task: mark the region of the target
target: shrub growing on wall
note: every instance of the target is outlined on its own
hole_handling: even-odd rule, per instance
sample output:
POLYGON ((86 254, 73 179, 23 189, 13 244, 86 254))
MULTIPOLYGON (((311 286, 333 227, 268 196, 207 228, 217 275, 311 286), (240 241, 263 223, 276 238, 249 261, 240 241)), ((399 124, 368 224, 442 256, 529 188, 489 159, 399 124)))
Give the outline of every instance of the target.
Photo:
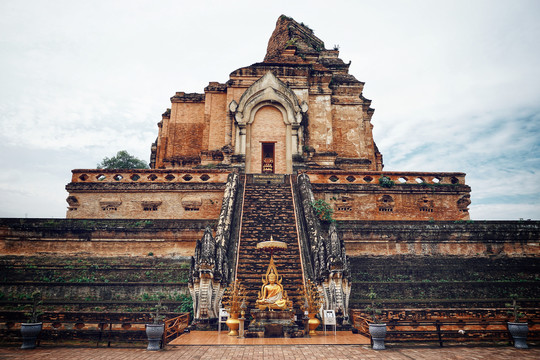
POLYGON ((389 178, 385 176, 383 176, 379 178, 379 185, 382 187, 389 188, 393 187, 395 183, 389 178))
POLYGON ((329 203, 322 199, 318 199, 311 204, 319 218, 324 221, 336 221, 332 218, 333 212, 333 210, 329 203))
POLYGON ((106 157, 103 159, 101 163, 97 164, 97 169, 147 169, 149 168, 148 164, 141 160, 131 155, 127 151, 124 150, 120 151, 114 156, 110 158, 106 157))

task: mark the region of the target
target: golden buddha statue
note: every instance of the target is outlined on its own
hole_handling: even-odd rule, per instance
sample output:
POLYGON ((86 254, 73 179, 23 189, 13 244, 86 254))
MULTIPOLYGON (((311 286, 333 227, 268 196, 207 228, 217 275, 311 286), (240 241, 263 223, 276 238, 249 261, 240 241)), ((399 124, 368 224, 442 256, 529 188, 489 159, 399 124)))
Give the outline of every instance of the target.
POLYGON ((278 274, 272 256, 271 261, 265 276, 262 277, 263 284, 257 300, 256 301, 257 307, 261 310, 269 309, 270 310, 285 310, 290 306, 290 302, 281 283, 282 279, 278 274))

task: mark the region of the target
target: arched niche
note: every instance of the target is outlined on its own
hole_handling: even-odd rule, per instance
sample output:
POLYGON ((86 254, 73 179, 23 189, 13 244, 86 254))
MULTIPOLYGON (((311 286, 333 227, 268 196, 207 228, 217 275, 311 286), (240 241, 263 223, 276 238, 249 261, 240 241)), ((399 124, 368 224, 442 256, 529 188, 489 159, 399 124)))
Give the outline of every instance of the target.
POLYGON ((258 111, 267 106, 273 107, 281 113, 281 118, 283 123, 285 152, 284 167, 285 173, 292 173, 292 155, 301 154, 303 142, 303 128, 301 124, 303 115, 308 109, 307 103, 304 102, 300 105, 297 97, 290 88, 269 71, 245 91, 237 104, 233 99, 229 106, 229 110, 234 114, 235 122, 235 153, 245 155, 247 172, 261 172, 252 166, 254 146, 259 146, 253 142, 264 142, 263 138, 252 138, 256 133, 253 123, 256 119, 258 111))

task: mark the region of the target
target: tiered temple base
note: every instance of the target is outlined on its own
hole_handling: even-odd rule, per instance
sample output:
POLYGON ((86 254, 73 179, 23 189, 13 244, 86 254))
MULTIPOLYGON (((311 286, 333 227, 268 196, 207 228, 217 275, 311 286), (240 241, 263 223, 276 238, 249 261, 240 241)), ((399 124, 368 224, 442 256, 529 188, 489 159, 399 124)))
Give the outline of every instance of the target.
POLYGON ((246 332, 246 337, 256 337, 260 338, 275 337, 283 337, 287 338, 302 337, 303 333, 295 322, 294 319, 294 312, 288 311, 270 311, 252 310, 251 313, 253 317, 253 321, 251 321, 246 332))

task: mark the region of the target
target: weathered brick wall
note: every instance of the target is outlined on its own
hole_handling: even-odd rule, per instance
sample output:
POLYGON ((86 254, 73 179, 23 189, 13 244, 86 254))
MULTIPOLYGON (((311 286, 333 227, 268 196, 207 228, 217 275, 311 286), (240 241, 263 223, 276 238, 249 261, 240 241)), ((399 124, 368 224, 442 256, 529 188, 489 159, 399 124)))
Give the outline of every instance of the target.
POLYGON ((199 155, 201 150, 207 150, 207 148, 203 148, 203 138, 208 139, 208 133, 205 134, 206 125, 205 118, 205 103, 204 94, 178 92, 171 99, 171 109, 166 111, 162 116, 162 120, 158 125, 160 129, 159 131, 156 152, 156 168, 175 168, 184 166, 187 164, 191 165, 198 164, 199 155))
MULTIPOLYGON (((511 293, 520 295, 522 306, 537 306, 539 295, 540 264, 539 259, 540 221, 439 222, 401 221, 339 221, 338 229, 345 243, 350 260, 353 289, 351 296, 351 306, 361 308, 369 302, 368 291, 373 287, 388 308, 427 307, 503 307, 511 293)), ((215 222, 205 221, 159 220, 0 219, 0 256, 15 255, 23 256, 3 272, 2 291, 8 293, 16 291, 28 293, 37 287, 54 296, 73 294, 83 298, 87 296, 106 298, 117 291, 113 282, 127 279, 127 273, 136 278, 137 294, 152 293, 156 291, 183 292, 180 288, 163 284, 163 288, 144 284, 161 280, 167 282, 170 278, 154 277, 150 268, 144 268, 145 259, 155 259, 156 264, 163 260, 167 264, 178 261, 184 262, 193 254, 196 240, 201 238, 205 225, 215 226, 215 222), (74 256, 68 265, 36 261, 37 268, 23 258, 37 255, 36 259, 52 259, 56 262, 64 256, 74 256), (89 280, 111 282, 101 288, 70 283, 89 280), (26 279, 19 276, 35 274, 32 279, 36 284, 9 284, 26 279), (112 259, 107 263, 99 264, 91 259, 97 256, 112 259), (108 271, 123 275, 117 279, 108 277, 108 271), (18 276, 14 265, 20 266, 22 271, 18 276), (122 263, 111 263, 124 255, 122 263), (66 284, 56 284, 60 276, 66 284), (131 267, 124 273, 123 267, 131 267)), ((117 294, 130 298, 127 287, 117 294)), ((177 271, 170 275, 180 275, 177 271)))
POLYGON ((277 19, 276 27, 269 40, 267 48, 267 53, 265 57, 265 61, 275 61, 280 59, 283 55, 284 50, 290 45, 289 40, 294 38, 294 47, 304 54, 316 53, 318 49, 324 49, 324 42, 314 35, 313 31, 306 26, 297 22, 293 19, 283 15, 277 19))
POLYGON ((172 158, 177 155, 194 156, 198 156, 202 148, 203 131, 205 126, 204 111, 205 108, 204 103, 190 103, 176 102, 172 104, 171 120, 169 125, 170 141, 167 151, 167 158, 172 158))
POLYGON ((78 255, 83 256, 101 256, 105 257, 122 256, 146 256, 151 253, 156 256, 179 256, 188 257, 193 255, 196 241, 202 237, 205 226, 215 226, 215 221, 201 220, 155 220, 67 219, 0 219, 0 255, 18 255, 29 256, 39 254, 50 254, 62 256, 78 255))
POLYGON ((0 338, 3 345, 11 339, 20 342, 16 337, 20 336, 19 323, 27 320, 24 309, 32 308, 31 294, 37 290, 41 292, 43 302, 39 309, 45 312, 40 317, 45 332, 39 336, 42 341, 52 340, 56 345, 63 340, 92 340, 95 347, 97 339, 109 341, 109 335, 115 338, 114 334, 106 334, 97 333, 98 329, 106 330, 117 329, 120 334, 125 335, 139 328, 144 335, 144 323, 148 323, 151 313, 159 298, 163 298, 162 304, 169 310, 161 313, 170 319, 190 310, 192 301, 187 286, 189 262, 185 259, 150 256, 102 257, 67 256, 55 254, 50 256, 0 256, 0 338), (115 323, 109 328, 109 322, 115 323))
POLYGON ((99 219, 218 219, 220 210, 224 187, 229 172, 213 169, 179 169, 174 171, 156 170, 108 170, 83 169, 73 170, 72 181, 65 187, 69 192, 67 218, 99 219))
POLYGON ((92 283, 56 283, 34 282, 19 283, 15 282, 0 283, 0 292, 4 294, 31 294, 38 289, 46 299, 83 299, 88 298, 108 301, 118 299, 139 299, 146 294, 153 294, 160 293, 168 295, 179 294, 190 294, 186 283, 179 284, 147 283, 123 282, 119 281, 112 283, 104 283, 96 281, 92 283))
POLYGON ((504 308, 509 301, 511 294, 516 294, 522 307, 538 307, 540 299, 540 259, 536 256, 492 256, 396 255, 394 256, 351 256, 350 260, 353 285, 351 297, 351 308, 364 309, 371 302, 369 295, 371 289, 375 292, 384 309, 423 308, 504 308))
POLYGON ((176 219, 180 218, 185 220, 192 219, 218 219, 223 195, 223 190, 203 190, 151 191, 134 191, 130 192, 121 190, 113 191, 95 191, 91 192, 71 191, 69 196, 75 196, 80 204, 76 210, 67 212, 67 218, 90 219, 100 218, 105 219, 176 219), (107 207, 102 205, 108 201, 115 202, 114 206, 107 207))
POLYGON ((470 187, 465 184, 465 173, 434 173, 353 171, 312 170, 307 172, 313 185, 313 190, 316 197, 325 200, 334 209, 334 218, 338 220, 433 220, 437 221, 452 220, 469 220, 468 206, 470 202, 470 187), (390 186, 382 186, 379 181, 383 176, 392 182, 390 186))
POLYGON ((360 105, 346 107, 340 106, 333 106, 334 111, 333 134, 334 147, 339 150, 340 156, 352 158, 355 157, 370 157, 366 150, 367 150, 366 144, 362 141, 364 137, 362 118, 357 115, 362 114, 360 105))
POLYGON ((224 146, 228 144, 230 136, 226 136, 230 131, 227 126, 227 107, 228 105, 226 92, 222 91, 218 92, 206 92, 205 111, 206 124, 208 135, 203 140, 203 149, 214 150, 219 150, 224 146))
MULTIPOLYGON (((37 253, 62 254, 93 254, 101 256, 136 255, 146 256, 149 252, 162 256, 192 256, 196 240, 202 238, 204 227, 208 225, 214 226, 217 221, 205 220, 174 220, 156 219, 152 220, 62 219, 0 219, 0 255, 32 255, 37 253)), ((540 256, 540 221, 477 221, 473 222, 427 221, 338 221, 338 230, 346 245, 348 256, 362 256, 371 255, 386 256, 401 255, 482 257, 489 256, 540 256)))
POLYGON ((540 256, 540 221, 459 221, 455 222, 441 221, 339 221, 338 230, 346 245, 348 256, 365 256, 369 255, 384 256, 402 255, 445 256, 449 255, 456 256, 475 257, 498 256, 540 256))
POLYGON ((463 213, 458 207, 457 202, 463 195, 456 191, 435 193, 428 190, 421 191, 401 191, 397 189, 389 191, 375 185, 363 188, 351 186, 346 191, 336 190, 328 190, 324 192, 319 187, 314 191, 317 197, 323 199, 334 208, 334 218, 338 220, 353 220, 357 219, 398 221, 403 219, 412 220, 469 220, 469 212, 463 213), (386 196, 390 196, 393 207, 384 207, 389 203, 384 201, 386 196), (421 206, 425 200, 432 204, 429 208, 421 206))
POLYGON ((315 94, 310 96, 308 115, 309 117, 309 123, 307 131, 309 135, 308 144, 306 145, 313 147, 318 152, 327 152, 334 151, 333 144, 333 133, 331 111, 332 113, 331 101, 331 97, 329 94, 321 95, 315 94))

